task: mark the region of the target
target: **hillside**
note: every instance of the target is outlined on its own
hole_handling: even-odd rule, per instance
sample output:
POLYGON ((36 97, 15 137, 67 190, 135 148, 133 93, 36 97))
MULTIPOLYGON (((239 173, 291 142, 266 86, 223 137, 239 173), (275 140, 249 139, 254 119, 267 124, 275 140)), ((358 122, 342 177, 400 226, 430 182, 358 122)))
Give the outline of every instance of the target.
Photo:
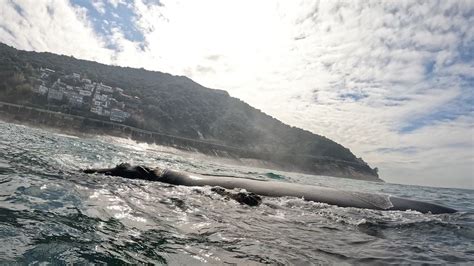
POLYGON ((141 69, 105 65, 98 63, 55 54, 21 51, 0 43, 0 100, 25 105, 32 105, 99 119, 111 120, 114 113, 118 122, 141 129, 249 150, 258 159, 264 159, 279 164, 283 168, 311 173, 379 181, 376 169, 370 168, 361 158, 357 158, 350 150, 327 138, 301 129, 289 126, 238 99, 230 97, 226 91, 206 88, 186 77, 141 69), (101 93, 105 100, 95 96, 101 93), (65 97, 56 97, 61 92, 65 97), (73 98, 79 101, 74 103, 73 98))

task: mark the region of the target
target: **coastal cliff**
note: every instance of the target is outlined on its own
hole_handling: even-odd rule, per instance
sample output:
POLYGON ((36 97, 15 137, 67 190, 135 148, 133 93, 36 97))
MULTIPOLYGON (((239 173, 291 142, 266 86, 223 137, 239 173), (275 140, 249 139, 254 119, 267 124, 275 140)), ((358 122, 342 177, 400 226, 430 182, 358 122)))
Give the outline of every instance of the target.
POLYGON ((380 181, 376 168, 372 168, 360 158, 356 157, 350 150, 327 138, 302 129, 289 126, 238 99, 230 97, 226 91, 206 88, 183 76, 174 76, 165 73, 106 65, 54 54, 21 51, 0 43, 0 101, 16 104, 17 110, 10 105, 2 105, 2 116, 15 121, 24 121, 32 124, 40 123, 54 127, 69 125, 79 131, 118 135, 145 141, 222 156, 255 159, 267 161, 281 169, 316 174, 376 181, 380 181), (53 118, 49 112, 55 112, 53 118))

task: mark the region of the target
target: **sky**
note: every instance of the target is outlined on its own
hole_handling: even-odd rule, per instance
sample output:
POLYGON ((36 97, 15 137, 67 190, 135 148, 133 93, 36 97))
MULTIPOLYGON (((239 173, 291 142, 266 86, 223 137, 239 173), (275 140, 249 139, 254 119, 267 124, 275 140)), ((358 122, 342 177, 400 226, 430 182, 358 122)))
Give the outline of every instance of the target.
POLYGON ((238 98, 284 122, 327 137, 349 148, 373 167, 378 167, 381 178, 388 182, 446 187, 474 188, 474 1, 427 1, 361 1, 245 0, 174 0, 91 0, 0 0, 0 41, 18 49, 53 52, 108 64, 141 68, 186 76, 207 87, 227 90, 231 96, 238 98))

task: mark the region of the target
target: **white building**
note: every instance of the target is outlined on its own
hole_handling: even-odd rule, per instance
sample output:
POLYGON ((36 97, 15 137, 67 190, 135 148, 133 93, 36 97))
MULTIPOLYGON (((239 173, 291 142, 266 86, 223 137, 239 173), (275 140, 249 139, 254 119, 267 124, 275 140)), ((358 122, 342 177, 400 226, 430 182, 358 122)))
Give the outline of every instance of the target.
POLYGON ((112 87, 110 86, 105 85, 101 83, 97 85, 97 90, 100 91, 108 93, 112 93, 113 91, 112 87))
POLYGON ((98 93, 97 92, 94 96, 94 100, 101 102, 101 105, 105 106, 103 107, 108 107, 109 100, 108 96, 104 94, 102 95, 98 93))
POLYGON ((50 99, 57 100, 62 100, 63 98, 63 93, 61 91, 54 89, 50 88, 52 89, 49 89, 48 96, 48 100, 52 100, 50 99))
POLYGON ((90 111, 93 113, 95 113, 101 116, 110 116, 110 111, 106 109, 101 106, 95 106, 95 105, 91 107, 90 111))
POLYGON ((49 89, 45 86, 41 85, 40 85, 38 89, 39 93, 42 95, 43 95, 47 94, 49 89))
POLYGON ((83 102, 83 96, 78 94, 79 93, 70 93, 68 96, 69 103, 74 106, 78 107, 82 106, 83 102))
POLYGON ((43 85, 38 85, 40 86, 36 86, 32 88, 32 91, 39 94, 44 95, 48 93, 48 88, 43 85))
POLYGON ((80 95, 89 97, 92 96, 92 92, 88 90, 80 89, 79 92, 80 95))
POLYGON ((51 69, 47 68, 40 68, 41 71, 47 73, 55 73, 55 71, 51 69))
POLYGON ((128 112, 123 111, 119 109, 111 109, 110 118, 111 121, 120 122, 122 122, 126 120, 130 115, 128 112))
POLYGON ((101 102, 94 99, 92 102, 94 106, 101 106, 101 102))
POLYGON ((95 105, 91 107, 90 112, 95 113, 99 115, 102 115, 102 108, 101 106, 97 106, 95 105))
POLYGON ((92 91, 93 90, 95 86, 92 84, 85 84, 84 87, 85 91, 86 90, 92 91))

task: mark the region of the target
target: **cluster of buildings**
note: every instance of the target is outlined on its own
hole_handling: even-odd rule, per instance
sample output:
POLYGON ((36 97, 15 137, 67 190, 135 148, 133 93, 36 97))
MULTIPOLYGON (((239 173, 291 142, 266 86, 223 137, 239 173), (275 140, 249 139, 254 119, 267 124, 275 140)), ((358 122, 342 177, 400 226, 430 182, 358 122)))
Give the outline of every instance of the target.
POLYGON ((33 87, 34 92, 47 98, 49 102, 62 102, 67 104, 74 108, 85 109, 94 114, 108 118, 112 121, 119 122, 125 121, 131 115, 123 109, 125 109, 125 103, 117 100, 112 96, 115 92, 127 98, 132 98, 130 96, 123 94, 123 89, 116 87, 112 87, 101 83, 93 82, 89 79, 85 78, 81 78, 80 74, 74 73, 67 75, 58 75, 54 70, 46 68, 40 68, 39 72, 38 85, 33 87), (51 85, 51 80, 50 76, 56 73, 57 78, 51 85))

